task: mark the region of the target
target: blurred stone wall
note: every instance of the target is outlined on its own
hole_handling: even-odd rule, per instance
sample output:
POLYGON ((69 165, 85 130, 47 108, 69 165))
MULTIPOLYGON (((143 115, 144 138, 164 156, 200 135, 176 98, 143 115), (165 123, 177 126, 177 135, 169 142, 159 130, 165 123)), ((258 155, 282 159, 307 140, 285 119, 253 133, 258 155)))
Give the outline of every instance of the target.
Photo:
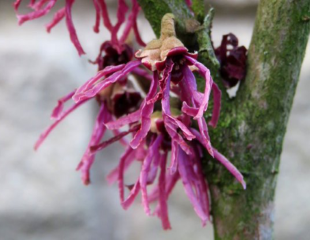
MULTIPOLYGON (((212 239, 212 229, 210 223, 206 228, 202 228, 199 219, 195 214, 180 184, 169 200, 169 209, 173 230, 168 232, 163 231, 159 220, 155 217, 146 217, 138 200, 128 212, 122 210, 119 204, 117 185, 109 186, 105 180, 105 176, 118 162, 120 146, 113 146, 105 150, 96 160, 92 173, 92 184, 86 188, 81 182, 79 173, 74 170, 80 159, 89 139, 97 106, 93 103, 86 104, 66 119, 49 137, 38 152, 33 152, 33 145, 42 130, 50 124, 49 115, 58 98, 77 87, 96 73, 96 67, 89 64, 87 59, 95 59, 100 43, 108 38, 107 32, 103 31, 97 35, 92 32, 94 21, 93 9, 88 7, 85 1, 78 1, 74 9, 74 19, 80 39, 87 53, 86 57, 79 58, 70 40, 64 23, 59 24, 49 35, 45 32, 44 25, 51 17, 27 23, 18 28, 10 1, 0 1, 0 171, 1 175, 0 190, 0 240, 31 239, 35 240, 70 239, 80 240, 87 239, 122 240, 193 239, 197 240, 212 239)), ((309 189, 310 164, 309 159, 310 153, 308 137, 310 130, 309 84, 310 71, 307 67, 310 63, 310 50, 308 49, 285 140, 276 199, 276 238, 283 240, 299 239, 306 240, 310 234, 307 224, 310 220, 309 189)), ((215 45, 219 44, 223 34, 234 32, 245 46, 249 46, 255 14, 252 7, 246 8, 244 15, 235 13, 227 4, 242 4, 256 1, 215 1, 210 1, 219 7, 215 20, 213 33, 215 45)), ((141 18, 139 24, 144 40, 151 40, 154 36, 147 22, 141 18)))

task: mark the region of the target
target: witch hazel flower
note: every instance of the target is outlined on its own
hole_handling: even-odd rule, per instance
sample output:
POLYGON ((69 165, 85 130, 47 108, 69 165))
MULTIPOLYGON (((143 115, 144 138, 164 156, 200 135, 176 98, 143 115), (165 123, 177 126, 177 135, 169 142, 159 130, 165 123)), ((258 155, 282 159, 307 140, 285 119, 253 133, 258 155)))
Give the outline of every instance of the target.
MULTIPOLYGON (((94 32, 98 33, 100 28, 100 22, 102 18, 103 24, 111 33, 111 42, 114 44, 118 44, 117 34, 121 26, 126 20, 126 14, 130 8, 127 5, 125 0, 118 0, 117 23, 113 26, 109 18, 108 11, 105 0, 92 0, 96 13, 94 29, 94 32)), ((65 19, 67 27, 71 40, 78 52, 80 56, 86 53, 85 52, 82 47, 78 38, 75 27, 72 20, 72 7, 76 0, 65 0, 65 6, 56 11, 53 18, 51 22, 46 25, 47 32, 50 32, 61 20, 65 19)), ((23 0, 16 0, 13 5, 15 10, 19 26, 28 21, 36 19, 44 16, 48 14, 54 7, 58 0, 30 0, 28 6, 32 11, 26 14, 19 14, 19 7, 23 0)), ((128 20, 125 27, 124 33, 121 39, 121 42, 124 42, 127 38, 130 31, 133 30, 136 37, 138 43, 142 46, 144 46, 144 43, 139 34, 137 24, 137 19, 140 8, 136 0, 131 0, 132 4, 132 10, 128 16, 128 20)))
MULTIPOLYGON (((95 155, 90 150, 91 146, 99 144, 106 131, 105 123, 137 110, 141 101, 141 94, 135 90, 132 84, 128 79, 129 70, 137 67, 136 62, 130 62, 133 57, 133 51, 131 47, 122 40, 129 35, 125 32, 119 40, 116 32, 111 31, 111 41, 104 42, 101 47, 97 58, 93 63, 98 64, 98 73, 79 89, 75 90, 59 100, 57 105, 52 113, 52 118, 55 122, 43 132, 35 145, 35 149, 38 149, 39 147, 53 129, 73 111, 91 99, 95 99, 100 107, 90 141, 81 161, 77 167, 82 173, 82 179, 85 185, 90 184, 90 169, 95 159, 95 155), (64 106, 66 102, 79 95, 79 92, 83 90, 90 83, 95 83, 101 79, 105 79, 105 86, 95 94, 90 97, 77 102, 70 107, 64 110, 64 106), (114 74, 121 70, 121 74, 114 74)), ((122 138, 131 132, 130 130, 125 134, 114 129, 115 138, 109 142, 113 143, 118 140, 125 146, 127 142, 122 138)), ((135 75, 145 79, 149 78, 147 70, 137 69, 132 71, 135 75)), ((133 15, 126 24, 126 29, 134 28, 137 10, 137 5, 133 15)), ((116 25, 123 22, 125 18, 121 17, 116 25)), ((119 13, 125 5, 119 5, 119 13)))
MULTIPOLYGON (((193 154, 189 155, 184 152, 175 142, 171 142, 171 138, 165 129, 161 113, 155 111, 152 115, 152 127, 146 138, 142 142, 135 150, 129 146, 121 158, 118 167, 111 172, 108 176, 109 182, 113 182, 118 181, 121 203, 124 209, 128 209, 136 198, 139 192, 141 192, 142 198, 142 204, 147 215, 156 215, 161 219, 164 230, 171 229, 168 213, 168 208, 167 201, 176 183, 181 179, 185 190, 197 214, 202 220, 204 225, 210 219, 209 210, 208 187, 203 175, 200 162, 202 158, 202 150, 201 145, 193 141, 190 145, 193 154), (132 185, 125 185, 124 180, 125 171, 131 166, 134 161, 141 161, 141 171, 136 182, 132 185), (168 154, 174 147, 176 150, 176 155, 171 157, 171 164, 177 163, 177 171, 172 171, 167 170, 168 158, 168 154), (148 187, 154 183, 158 175, 158 182, 152 190, 148 193, 148 187), (154 202, 158 203, 152 213, 149 205, 154 202), (124 190, 126 186, 130 191, 129 195, 125 198, 124 190)), ((101 145, 91 148, 95 151, 99 150, 101 145)))
MULTIPOLYGON (((161 220, 164 229, 171 229, 168 214, 167 201, 176 183, 181 179, 185 192, 204 226, 210 218, 208 190, 208 186, 202 173, 201 166, 202 152, 205 147, 210 155, 224 165, 241 184, 245 189, 245 184, 242 174, 222 155, 212 146, 208 132, 208 125, 203 116, 208 107, 209 95, 213 92, 214 103, 213 114, 209 124, 215 128, 219 117, 221 92, 213 81, 208 69, 196 60, 197 54, 189 53, 182 43, 176 36, 174 26, 174 15, 166 14, 162 20, 161 38, 151 41, 143 50, 139 50, 134 56, 138 59, 122 62, 113 58, 105 58, 111 50, 128 57, 128 53, 122 41, 116 42, 112 41, 103 45, 96 61, 99 67, 99 72, 79 88, 59 101, 58 105, 53 112, 53 117, 57 120, 41 136, 36 146, 39 146, 49 133, 62 119, 79 106, 92 99, 97 99, 100 104, 100 109, 89 145, 78 167, 82 172, 82 177, 85 183, 89 183, 89 172, 96 152, 117 141, 123 142, 127 149, 120 159, 120 163, 108 176, 109 182, 118 182, 121 204, 125 210, 130 206, 141 191, 143 207, 147 215, 157 215, 161 220), (111 106, 115 106, 114 94, 127 88, 129 74, 145 77, 145 81, 150 81, 150 86, 145 97, 141 103, 137 102, 118 116, 111 106), (129 185, 124 183, 124 174, 134 161, 139 161, 141 165, 141 170, 135 183, 129 185), (198 91, 193 71, 197 71, 206 80, 204 94, 198 91), (102 136, 107 129, 111 130, 116 134, 113 138, 100 143, 102 136), (75 104, 67 110, 63 111, 63 104, 71 98, 75 100, 75 104), (142 64, 152 71, 152 78, 141 66, 142 64), (157 202, 155 209, 152 213, 150 206, 151 202, 157 202), (124 137, 132 135, 131 140, 128 144, 124 137), (193 121, 197 121, 199 131, 194 128, 193 121), (152 183, 156 186, 149 192, 148 188, 152 183), (129 195, 125 197, 125 187, 129 189, 129 195), (121 131, 124 126, 128 126, 126 131, 121 131), (107 53, 104 57, 100 56, 103 52, 107 53), (167 158, 170 152, 170 163, 167 158), (109 60, 113 63, 106 64, 109 60), (154 184, 158 177, 158 183, 154 184)), ((128 102, 128 96, 134 95, 125 95, 124 99, 128 102)))
MULTIPOLYGON (((156 101, 162 98, 163 92, 167 84, 168 77, 170 77, 173 84, 171 90, 182 97, 183 105, 182 111, 197 120, 201 134, 204 136, 205 145, 211 156, 213 156, 213 152, 208 133, 208 128, 203 116, 203 113, 207 110, 209 97, 213 89, 214 107, 212 118, 210 122, 211 126, 216 127, 220 112, 220 105, 221 93, 219 89, 212 79, 209 70, 202 64, 196 60, 198 54, 193 54, 189 53, 180 40, 176 38, 176 35, 174 25, 174 16, 171 14, 166 14, 162 20, 162 30, 160 39, 151 41, 146 47, 146 48, 137 52, 136 57, 141 59, 142 63, 147 67, 153 71, 159 71, 167 75, 160 83, 161 90, 156 95, 152 101, 156 101), (197 70, 200 75, 206 80, 204 93, 197 92, 197 88, 196 79, 192 73, 191 69, 197 70)), ((175 123, 183 130, 180 122, 175 123)), ((167 122, 172 121, 169 116, 167 122)), ((163 111, 165 112, 165 106, 163 106, 163 111)), ((184 133, 189 132, 185 129, 184 133)), ((165 113, 166 117, 170 115, 165 113)))
POLYGON ((220 63, 220 74, 226 88, 232 88, 245 78, 246 74, 246 70, 247 50, 244 46, 238 46, 238 38, 234 34, 230 33, 223 36, 222 39, 221 44, 215 51, 216 56, 220 63))
MULTIPOLYGON (((123 66, 110 77, 99 80, 90 80, 80 88, 73 98, 78 102, 86 100, 106 88, 111 82, 120 81, 121 76, 129 71, 135 71, 140 62, 154 72, 149 90, 138 110, 116 120, 104 124, 109 130, 117 130, 127 125, 130 129, 123 134, 132 133, 133 136, 125 153, 121 158, 118 167, 112 171, 108 178, 110 182, 118 181, 121 203, 126 210, 132 203, 140 191, 144 208, 147 215, 151 215, 150 203, 157 200, 158 204, 153 213, 161 218, 164 229, 170 229, 167 207, 167 200, 176 182, 180 179, 183 183, 184 189, 197 214, 201 219, 204 226, 210 218, 209 210, 208 187, 201 170, 202 149, 206 148, 210 155, 224 165, 241 184, 245 188, 246 186, 241 173, 221 154, 212 146, 208 132, 208 126, 203 116, 208 107, 208 103, 211 92, 213 92, 214 104, 213 115, 208 125, 215 127, 219 117, 221 92, 211 78, 209 70, 196 60, 197 54, 190 54, 184 46, 176 37, 174 29, 174 15, 166 14, 162 20, 162 33, 160 39, 151 41, 143 50, 138 51, 135 55, 140 61, 133 61, 123 66), (136 159, 141 162, 141 170, 136 182, 128 186, 130 192, 127 198, 124 197, 124 173, 136 159), (198 92, 195 78, 192 71, 196 70, 206 81, 204 93, 198 92), (149 193, 147 189, 155 180, 158 172, 160 172, 157 186, 149 193), (169 169, 165 169, 168 162, 167 156, 170 151, 171 155, 169 169), (199 132, 193 127, 193 120, 197 121, 199 132), (171 96, 176 94, 176 98, 171 96)), ((103 149, 114 140, 109 140, 91 147, 92 153, 103 149)))

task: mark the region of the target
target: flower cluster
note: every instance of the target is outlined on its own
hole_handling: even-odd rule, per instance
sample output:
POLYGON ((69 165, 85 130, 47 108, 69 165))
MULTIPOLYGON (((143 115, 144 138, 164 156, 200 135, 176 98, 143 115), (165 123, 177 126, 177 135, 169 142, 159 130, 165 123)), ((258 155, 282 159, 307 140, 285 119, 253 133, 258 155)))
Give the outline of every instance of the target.
MULTIPOLYGON (((137 1, 133 0, 132 10, 126 22, 124 13, 128 10, 124 0, 119 0, 118 21, 113 27, 108 17, 106 7, 103 0, 94 0, 96 16, 95 32, 98 28, 100 19, 99 11, 103 13, 104 26, 111 32, 111 40, 103 43, 100 48, 99 55, 93 63, 98 65, 98 73, 78 88, 59 100, 58 104, 52 112, 53 124, 44 131, 35 145, 36 150, 53 129, 69 114, 83 104, 92 99, 96 100, 100 107, 90 141, 82 158, 77 168, 82 174, 82 179, 85 184, 90 184, 90 169, 94 162, 96 153, 111 144, 118 141, 125 146, 125 151, 121 157, 118 166, 106 177, 110 183, 118 181, 121 205, 125 210, 129 207, 140 192, 144 209, 147 215, 156 215, 161 219, 163 228, 167 230, 171 228, 168 215, 167 201, 176 183, 181 179, 185 192, 204 226, 210 218, 208 186, 202 171, 201 161, 204 149, 215 159, 221 163, 245 188, 246 186, 241 173, 221 154, 212 146, 208 130, 208 124, 215 128, 220 116, 221 92, 213 80, 207 67, 197 61, 197 54, 188 52, 186 48, 176 36, 174 18, 173 14, 167 14, 162 18, 161 34, 160 38, 151 41, 142 49, 133 54, 132 48, 125 43, 131 29, 135 34, 137 42, 144 45, 138 33, 136 21, 139 8, 137 1), (129 167, 137 160, 141 165, 141 170, 134 183, 125 183, 124 176, 129 167), (208 109, 209 99, 212 93, 214 106, 210 123, 205 122, 204 114, 208 109), (138 83, 142 83, 146 92, 144 99, 129 78, 129 74, 136 78, 138 83), (205 81, 205 87, 204 92, 198 92, 196 80, 193 72, 197 72, 205 81), (112 130, 115 136, 106 141, 101 141, 107 129, 112 130), (65 110, 64 104, 72 98, 75 104, 65 110), (122 36, 118 38, 119 27, 125 22, 125 28, 122 36), (150 206, 152 202, 158 203, 153 212, 150 206), (125 188, 129 189, 129 195, 125 196, 125 188)), ((33 14, 23 15, 18 15, 20 22, 39 17, 47 13, 54 6, 55 0, 37 2, 32 0, 30 6, 35 10, 33 14), (48 2, 47 6, 41 10, 42 6, 48 2)), ((70 24, 72 0, 67 0, 64 10, 70 34, 73 29, 70 24)), ((80 45, 70 37, 81 54, 80 45)), ((15 6, 16 12, 21 1, 16 1, 15 6)), ((53 19, 55 25, 61 17, 53 19)))
POLYGON ((237 83, 245 78, 246 72, 247 49, 243 46, 238 46, 238 39, 234 34, 230 33, 223 36, 221 44, 218 48, 215 49, 215 53, 220 63, 220 73, 223 81, 226 87, 229 88, 234 87, 237 83))
MULTIPOLYGON (((118 0, 117 23, 113 26, 111 22, 108 14, 108 10, 106 5, 105 0, 93 0, 93 4, 96 12, 95 24, 93 28, 94 32, 98 33, 100 28, 100 21, 102 17, 104 26, 110 31, 111 35, 111 41, 114 46, 121 46, 121 43, 126 40, 131 29, 133 30, 137 41, 141 46, 145 45, 140 36, 137 25, 137 19, 140 8, 136 0, 131 0, 132 4, 132 9, 128 17, 122 37, 118 40, 117 34, 121 26, 125 21, 125 16, 129 9, 125 1, 126 0, 118 0)), ((75 1, 76 0, 65 0, 65 6, 58 10, 56 12, 51 22, 46 25, 47 32, 49 32, 63 19, 65 19, 70 38, 72 42, 77 50, 79 55, 85 54, 83 49, 78 38, 72 19, 72 7, 75 1)), ((32 11, 26 14, 19 14, 19 8, 22 0, 16 0, 14 3, 14 7, 18 21, 19 25, 20 25, 27 21, 36 19, 46 15, 52 10, 57 2, 57 0, 30 0, 28 6, 32 11)))

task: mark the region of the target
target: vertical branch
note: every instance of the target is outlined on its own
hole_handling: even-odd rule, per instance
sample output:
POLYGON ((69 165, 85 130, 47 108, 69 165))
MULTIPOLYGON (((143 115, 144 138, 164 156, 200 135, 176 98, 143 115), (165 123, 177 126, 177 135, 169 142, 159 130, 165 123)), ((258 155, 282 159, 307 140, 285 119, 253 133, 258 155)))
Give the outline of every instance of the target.
POLYGON ((219 128, 212 133, 213 143, 235 163, 245 176, 248 188, 245 192, 241 191, 231 182, 232 178, 218 166, 214 166, 208 178, 212 184, 212 206, 215 228, 216 239, 273 239, 274 203, 274 196, 282 146, 288 119, 292 104, 308 39, 310 27, 309 19, 310 11, 310 0, 297 0, 293 1, 281 0, 277 1, 261 0, 258 8, 256 21, 251 44, 248 55, 248 65, 246 81, 241 86, 236 99, 230 104, 231 108, 221 116, 219 128))

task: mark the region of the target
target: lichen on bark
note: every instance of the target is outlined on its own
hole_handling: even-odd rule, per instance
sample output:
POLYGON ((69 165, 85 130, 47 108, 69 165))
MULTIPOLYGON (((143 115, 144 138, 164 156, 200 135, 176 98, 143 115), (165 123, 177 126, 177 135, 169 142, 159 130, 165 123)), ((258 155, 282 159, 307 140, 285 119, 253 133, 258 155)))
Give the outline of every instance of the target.
MULTIPOLYGON (((209 129, 213 145, 231 160, 243 174, 247 183, 247 190, 243 191, 226 170, 211 159, 206 158, 205 165, 206 175, 211 188, 212 212, 216 240, 273 239, 274 205, 274 197, 283 141, 290 112, 310 31, 310 0, 261 0, 258 7, 254 31, 248 54, 247 73, 245 81, 241 84, 236 98, 230 100, 227 95, 223 94, 221 115, 219 123, 216 129, 209 129)), ((192 18, 183 0, 139 0, 147 19, 149 20, 156 34, 158 35, 160 26, 160 18, 169 11, 175 14, 179 27, 176 32, 182 39, 186 39, 186 35, 190 35, 186 28, 186 21, 192 18)), ((190 47, 195 46, 200 49, 200 60, 212 70, 214 79, 225 93, 225 89, 218 76, 218 68, 210 47, 209 28, 198 28, 195 32, 195 38, 191 37, 197 43, 189 42, 190 47)), ((207 26, 208 18, 204 18, 207 26)))

